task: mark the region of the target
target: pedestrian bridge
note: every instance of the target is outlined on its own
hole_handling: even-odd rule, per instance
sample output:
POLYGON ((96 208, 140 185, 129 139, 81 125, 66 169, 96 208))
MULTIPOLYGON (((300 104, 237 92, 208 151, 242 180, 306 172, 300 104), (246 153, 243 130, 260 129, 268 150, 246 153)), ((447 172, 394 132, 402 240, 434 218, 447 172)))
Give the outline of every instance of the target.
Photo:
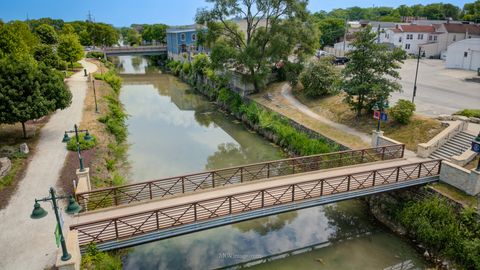
MULTIPOLYGON (((96 243, 100 250, 109 250, 127 247, 216 227, 255 218, 369 195, 424 184, 438 180, 442 160, 414 161, 396 158, 403 150, 403 146, 397 146, 400 152, 390 151, 394 148, 377 148, 358 150, 365 153, 373 151, 381 156, 392 157, 385 161, 364 163, 341 168, 325 169, 319 165, 316 170, 310 170, 295 172, 293 168, 300 169, 300 164, 291 161, 305 160, 307 157, 277 161, 287 163, 292 166, 288 173, 279 173, 269 177, 257 178, 245 172, 234 177, 228 177, 217 182, 214 178, 209 186, 201 186, 204 180, 187 185, 186 176, 168 179, 171 189, 166 190, 162 187, 163 194, 156 192, 157 196, 153 196, 152 182, 143 183, 143 188, 136 192, 141 195, 144 189, 147 195, 139 198, 129 194, 127 201, 125 197, 117 198, 117 207, 101 208, 96 200, 88 201, 86 194, 77 194, 77 198, 83 198, 82 203, 92 207, 96 206, 97 210, 89 209, 75 218, 76 222, 69 229, 78 231, 79 244, 83 248, 90 243, 96 243), (184 185, 174 188, 179 179, 184 179, 184 185), (239 179, 241 175, 245 178, 243 183, 239 179), (216 186, 219 182, 225 185, 216 186), (229 181, 239 181, 234 183, 229 181)), ((233 171, 254 166, 261 168, 267 164, 279 164, 268 162, 234 168, 233 171)), ((220 171, 192 175, 216 175, 220 171)), ((344 151, 354 157, 359 154, 354 151, 344 151)), ((309 167, 313 166, 312 162, 303 164, 309 167)), ((108 189, 119 191, 123 187, 108 189)), ((334 164, 338 166, 340 161, 336 160, 334 164)), ((263 176, 269 171, 257 170, 263 172, 263 176)), ((276 172, 270 169, 270 173, 276 172)))
POLYGON ((165 45, 157 45, 153 46, 132 46, 110 47, 106 47, 102 49, 92 50, 94 51, 103 52, 108 56, 129 55, 133 54, 146 55, 156 55, 167 54, 167 46, 165 45))

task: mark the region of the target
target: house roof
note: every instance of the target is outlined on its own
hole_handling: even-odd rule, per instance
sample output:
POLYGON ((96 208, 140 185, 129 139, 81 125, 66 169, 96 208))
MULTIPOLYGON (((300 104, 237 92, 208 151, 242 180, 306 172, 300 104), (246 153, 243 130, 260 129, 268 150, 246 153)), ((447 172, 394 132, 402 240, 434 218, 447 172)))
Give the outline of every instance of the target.
POLYGON ((181 26, 177 26, 171 27, 166 30, 166 33, 178 33, 193 32, 200 28, 204 29, 205 27, 202 25, 198 25, 194 24, 194 25, 181 26))
POLYGON ((452 33, 465 33, 468 31, 469 35, 470 34, 480 35, 480 25, 470 24, 444 24, 444 26, 447 32, 452 33))
POLYGON ((423 33, 431 33, 435 32, 435 28, 433 26, 429 25, 400 25, 399 28, 400 29, 404 32, 423 33))

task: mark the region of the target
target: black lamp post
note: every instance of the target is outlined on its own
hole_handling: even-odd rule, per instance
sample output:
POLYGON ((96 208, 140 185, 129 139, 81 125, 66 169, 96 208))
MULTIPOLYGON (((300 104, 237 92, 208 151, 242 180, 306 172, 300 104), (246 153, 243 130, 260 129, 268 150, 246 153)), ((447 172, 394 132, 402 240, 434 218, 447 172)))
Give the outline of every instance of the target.
POLYGON ((93 77, 92 82, 94 95, 95 107, 95 112, 98 113, 99 113, 98 108, 96 95, 95 80, 93 77))
POLYGON ((421 46, 418 46, 418 51, 417 60, 416 71, 415 75, 414 86, 412 98, 412 102, 413 104, 415 99, 417 88, 417 81, 419 65, 419 61, 421 56, 421 46))
POLYGON ((58 211, 58 200, 68 199, 69 201, 68 205, 65 209, 66 214, 75 214, 81 211, 81 207, 75 200, 72 195, 61 196, 57 196, 55 191, 52 186, 49 191, 50 195, 51 196, 40 199, 35 199, 34 208, 30 217, 33 219, 39 219, 44 217, 47 215, 47 211, 40 206, 39 202, 46 202, 51 201, 52 205, 55 215, 60 238, 60 242, 62 250, 62 254, 61 261, 68 261, 71 257, 67 250, 64 235, 63 237, 62 225, 59 212, 58 211))
POLYGON ((380 115, 378 116, 377 131, 378 132, 380 131, 381 123, 382 119, 381 118, 384 111, 384 110, 389 108, 389 104, 387 99, 387 101, 384 101, 383 99, 380 101, 375 103, 372 109, 375 111, 380 111, 380 115))
POLYGON ((83 172, 84 170, 83 157, 82 159, 80 145, 79 141, 79 137, 78 133, 81 132, 85 132, 84 139, 84 140, 89 141, 93 139, 89 133, 89 131, 87 130, 78 130, 78 128, 76 124, 74 126, 74 130, 66 131, 62 140, 63 143, 68 143, 66 142, 70 141, 70 137, 67 135, 70 133, 75 133, 77 149, 78 158, 79 158, 80 167, 80 171, 83 172))

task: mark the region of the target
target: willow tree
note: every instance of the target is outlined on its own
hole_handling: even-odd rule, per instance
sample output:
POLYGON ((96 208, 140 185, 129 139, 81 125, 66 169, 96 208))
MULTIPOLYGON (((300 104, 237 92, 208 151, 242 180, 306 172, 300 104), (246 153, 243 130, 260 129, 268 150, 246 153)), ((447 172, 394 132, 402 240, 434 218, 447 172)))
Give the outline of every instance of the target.
POLYGON ((206 0, 214 6, 209 9, 201 9, 197 12, 196 23, 208 25, 207 37, 201 37, 201 41, 211 45, 212 64, 217 67, 221 66, 225 69, 233 69, 245 75, 246 80, 252 83, 257 91, 264 85, 273 65, 279 61, 287 61, 291 55, 296 59, 301 59, 304 55, 313 53, 317 45, 317 34, 313 23, 306 9, 308 1, 304 0, 206 0), (243 18, 240 22, 236 18, 243 18))

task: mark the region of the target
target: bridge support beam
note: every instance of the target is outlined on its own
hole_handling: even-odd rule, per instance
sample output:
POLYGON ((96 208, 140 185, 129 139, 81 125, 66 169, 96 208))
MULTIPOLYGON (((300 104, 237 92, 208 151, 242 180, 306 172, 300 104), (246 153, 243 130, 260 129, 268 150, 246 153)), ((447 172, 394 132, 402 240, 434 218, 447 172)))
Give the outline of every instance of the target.
POLYGON ((58 248, 56 261, 55 265, 56 269, 61 270, 80 270, 81 262, 81 256, 78 238, 78 232, 75 230, 69 230, 66 236, 66 242, 67 248, 71 257, 68 261, 62 261, 61 257, 63 253, 61 249, 58 248))

